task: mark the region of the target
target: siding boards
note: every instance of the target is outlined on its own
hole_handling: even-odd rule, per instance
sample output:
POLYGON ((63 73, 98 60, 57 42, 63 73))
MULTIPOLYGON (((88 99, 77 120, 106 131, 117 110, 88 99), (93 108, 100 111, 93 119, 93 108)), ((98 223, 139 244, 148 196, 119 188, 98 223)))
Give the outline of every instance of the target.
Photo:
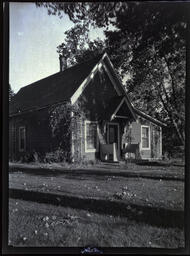
POLYGON ((132 122, 131 135, 131 141, 132 145, 133 143, 135 144, 140 143, 141 139, 141 124, 140 124, 136 122, 132 122))
POLYGON ((25 115, 18 116, 11 118, 10 117, 9 134, 9 151, 10 159, 13 160, 18 160, 22 159, 25 155, 30 155, 34 153, 35 152, 42 154, 40 155, 45 155, 45 153, 51 151, 53 148, 53 140, 48 120, 49 120, 49 116, 47 108, 46 110, 36 111, 32 113, 25 115), (21 126, 25 126, 26 132, 26 148, 25 152, 19 152, 19 127, 21 126))

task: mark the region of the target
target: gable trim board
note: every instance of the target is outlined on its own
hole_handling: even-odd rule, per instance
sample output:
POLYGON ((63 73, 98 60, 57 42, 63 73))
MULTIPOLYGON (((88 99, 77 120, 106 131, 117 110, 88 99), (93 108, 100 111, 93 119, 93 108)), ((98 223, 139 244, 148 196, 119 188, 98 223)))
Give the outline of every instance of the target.
POLYGON ((104 63, 103 62, 103 66, 108 75, 108 76, 114 87, 119 97, 120 95, 121 97, 121 94, 117 87, 117 86, 111 74, 104 63))
POLYGON ((119 97, 121 94, 117 87, 117 86, 114 81, 112 76, 108 70, 104 62, 103 61, 104 58, 108 56, 104 54, 102 58, 94 67, 90 73, 84 80, 72 96, 71 99, 71 103, 74 104, 78 99, 80 97, 84 90, 93 78, 98 71, 103 67, 108 75, 119 97))
MULTIPOLYGON (((109 57, 106 52, 105 53, 102 59, 104 60, 105 58, 109 61, 108 62, 110 65, 112 72, 115 76, 117 80, 121 90, 122 90, 123 93, 126 98, 126 102, 128 106, 130 111, 131 111, 132 115, 136 121, 137 118, 133 110, 133 106, 128 97, 127 93, 123 87, 123 86, 118 76, 112 63, 109 57)), ((114 76, 112 75, 111 75, 112 77, 114 76)), ((113 77, 112 81, 114 79, 113 77)))
POLYGON ((116 118, 128 119, 129 118, 125 116, 115 115, 116 118))
POLYGON ((84 80, 72 96, 71 99, 71 104, 74 104, 78 99, 86 87, 93 78, 98 71, 102 66, 102 63, 100 62, 98 62, 94 67, 90 73, 84 80))
POLYGON ((159 126, 166 127, 168 126, 164 123, 154 118, 143 112, 138 109, 137 110, 134 106, 133 108, 137 115, 142 116, 140 117, 146 120, 149 120, 150 122, 155 124, 159 126))
POLYGON ((104 59, 106 57, 110 65, 114 75, 115 75, 116 78, 119 84, 121 89, 126 97, 128 103, 130 107, 131 112, 135 119, 136 120, 137 118, 134 111, 133 110, 133 105, 130 101, 127 94, 126 90, 124 89, 119 77, 118 78, 118 74, 117 74, 113 65, 108 55, 107 54, 106 52, 104 57, 103 55, 104 59))
POLYGON ((113 72, 115 75, 120 85, 121 89, 126 97, 127 98, 126 103, 127 104, 129 109, 131 112, 134 119, 136 120, 136 116, 134 112, 131 104, 123 87, 121 84, 121 83, 118 78, 112 63, 111 62, 107 54, 108 53, 105 53, 98 63, 95 66, 90 73, 81 84, 72 96, 71 99, 71 104, 74 104, 78 99, 80 97, 84 90, 88 85, 95 75, 99 70, 101 67, 105 67, 104 68, 118 95, 119 96, 123 95, 122 94, 118 88, 118 86, 114 80, 113 76, 110 72, 106 66, 105 62, 104 64, 104 59, 107 58, 109 62, 113 72))
MULTIPOLYGON (((119 110, 123 104, 125 102, 130 110, 130 107, 127 100, 125 96, 124 96, 119 104, 115 110, 111 117, 111 121, 112 119, 113 121, 114 117, 123 118, 128 118, 124 116, 117 116, 116 114, 119 110)), ((133 115, 133 111, 132 114, 135 121, 136 119, 137 118, 133 115)))

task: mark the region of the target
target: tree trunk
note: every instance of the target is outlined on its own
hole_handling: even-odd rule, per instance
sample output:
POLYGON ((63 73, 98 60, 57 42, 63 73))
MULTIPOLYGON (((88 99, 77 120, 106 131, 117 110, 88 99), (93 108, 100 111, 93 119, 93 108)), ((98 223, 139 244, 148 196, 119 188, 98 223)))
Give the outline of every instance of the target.
POLYGON ((177 124, 175 121, 175 120, 171 111, 168 109, 167 104, 168 103, 165 103, 160 93, 160 98, 164 108, 168 115, 173 125, 174 126, 177 133, 179 139, 183 146, 185 145, 185 141, 182 134, 181 133, 177 124))

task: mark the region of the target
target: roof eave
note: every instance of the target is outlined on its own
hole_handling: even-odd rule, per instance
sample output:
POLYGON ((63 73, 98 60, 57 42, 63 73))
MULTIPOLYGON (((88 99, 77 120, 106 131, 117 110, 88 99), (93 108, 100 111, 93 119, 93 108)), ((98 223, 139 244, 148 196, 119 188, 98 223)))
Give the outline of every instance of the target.
POLYGON ((152 117, 140 110, 135 108, 136 107, 133 107, 135 112, 137 112, 137 114, 150 121, 158 125, 163 127, 167 127, 168 126, 164 123, 152 117))
POLYGON ((133 117, 136 122, 137 118, 137 117, 134 111, 133 112, 133 107, 128 97, 127 93, 123 87, 122 83, 121 83, 120 79, 119 79, 114 67, 107 53, 105 52, 102 58, 103 61, 105 57, 106 58, 107 58, 108 61, 112 70, 115 75, 116 78, 120 85, 120 87, 124 94, 124 96, 126 100, 127 106, 128 104, 129 110, 130 110, 133 117))

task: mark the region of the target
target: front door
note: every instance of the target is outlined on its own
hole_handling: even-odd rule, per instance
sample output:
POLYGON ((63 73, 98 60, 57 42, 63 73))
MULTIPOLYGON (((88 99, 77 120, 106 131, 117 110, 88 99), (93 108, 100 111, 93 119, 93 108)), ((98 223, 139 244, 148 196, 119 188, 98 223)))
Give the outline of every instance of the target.
POLYGON ((111 144, 116 143, 117 155, 118 159, 119 158, 120 152, 120 148, 119 143, 120 145, 119 138, 119 124, 117 123, 108 123, 108 134, 107 141, 108 139, 108 144, 111 144))

